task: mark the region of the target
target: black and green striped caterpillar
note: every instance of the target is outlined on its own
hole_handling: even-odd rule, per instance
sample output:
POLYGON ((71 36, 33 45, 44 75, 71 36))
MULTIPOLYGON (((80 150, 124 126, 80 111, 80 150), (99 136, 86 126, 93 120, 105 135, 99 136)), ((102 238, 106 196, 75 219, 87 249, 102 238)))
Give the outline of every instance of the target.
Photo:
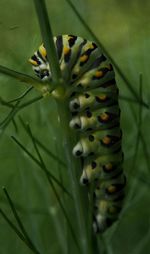
MULTIPOLYGON (((88 185, 92 182, 94 183, 94 188, 93 227, 95 232, 102 232, 110 226, 117 218, 121 209, 124 196, 125 177, 122 170, 123 154, 121 148, 121 144, 122 136, 120 128, 120 110, 118 104, 118 90, 115 79, 115 74, 112 66, 107 58, 95 43, 79 37, 71 35, 62 35, 54 37, 54 41, 58 57, 63 78, 68 86, 66 94, 66 99, 68 99, 68 106, 71 112, 70 127, 77 131, 79 140, 73 149, 73 155, 81 158, 83 170, 80 180, 81 184, 88 185)), ((42 44, 39 48, 29 60, 32 65, 35 72, 38 77, 43 80, 51 79, 51 74, 44 46, 42 44)))

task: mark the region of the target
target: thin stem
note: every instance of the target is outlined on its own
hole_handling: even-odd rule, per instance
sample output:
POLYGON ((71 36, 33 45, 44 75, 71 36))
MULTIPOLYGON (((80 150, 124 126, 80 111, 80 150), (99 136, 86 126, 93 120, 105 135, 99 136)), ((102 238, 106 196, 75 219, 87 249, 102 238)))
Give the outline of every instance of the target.
POLYGON ((124 101, 138 104, 140 104, 142 104, 138 102, 140 101, 137 101, 137 99, 125 96, 126 95, 119 94, 118 96, 119 100, 124 100, 124 101))
MULTIPOLYGON (((15 115, 18 111, 18 107, 21 101, 32 89, 32 87, 29 87, 20 97, 17 101, 15 105, 14 105, 12 109, 5 119, 0 123, 0 128, 3 130, 6 128, 9 123, 14 117, 15 115)), ((10 105, 12 105, 11 103, 10 105)))
POLYGON ((18 110, 18 106, 20 103, 20 101, 17 101, 15 105, 7 116, 0 124, 0 129, 3 130, 4 130, 13 118, 18 110))
POLYGON ((13 203, 5 187, 3 187, 3 190, 5 194, 9 204, 16 220, 20 229, 21 230, 23 235, 26 240, 26 241, 31 248, 34 252, 35 253, 40 254, 39 252, 34 245, 32 241, 28 235, 20 219, 13 203))
POLYGON ((18 127, 16 122, 14 118, 12 120, 13 125, 15 129, 16 133, 18 133, 18 127))
POLYGON ((0 123, 0 126, 1 130, 4 130, 12 120, 13 124, 14 122, 14 118, 17 113, 22 109, 42 99, 43 97, 44 96, 40 96, 36 97, 24 103, 23 102, 20 106, 20 101, 22 98, 18 101, 17 101, 15 105, 12 104, 5 101, 1 98, 0 101, 1 99, 1 104, 8 107, 12 109, 5 119, 0 123))
MULTIPOLYGON (((132 165, 130 170, 130 174, 132 174, 134 169, 135 169, 136 165, 136 160, 138 155, 138 151, 140 142, 140 136, 142 121, 142 107, 143 106, 139 105, 139 111, 138 118, 136 126, 137 126, 137 135, 135 139, 136 140, 135 149, 134 155, 133 158, 132 165)), ((139 77, 139 95, 141 99, 143 98, 142 87, 142 74, 140 74, 139 77)))
MULTIPOLYGON (((28 93, 28 92, 32 90, 32 87, 31 87, 18 97, 14 99, 9 101, 5 101, 4 99, 0 97, 0 104, 7 107, 12 108, 14 108, 14 104, 11 102, 19 101, 17 100, 22 100, 28 93)), ((43 99, 43 96, 39 95, 41 96, 38 96, 32 99, 27 101, 28 102, 23 103, 19 106, 18 107, 18 111, 21 109, 26 107, 27 106, 31 105, 31 104, 40 100, 43 99)))
POLYGON ((57 102, 58 112, 60 118, 60 122, 61 128, 63 131, 63 145, 66 155, 67 164, 68 168, 68 172, 70 179, 70 183, 71 181, 70 187, 72 188, 72 192, 74 199, 75 208, 77 219, 78 224, 82 250, 84 254, 86 254, 90 253, 90 249, 88 248, 89 242, 88 244, 88 239, 87 228, 85 222, 87 222, 87 217, 85 213, 84 214, 84 210, 83 206, 85 206, 85 210, 87 211, 87 195, 86 193, 84 203, 83 205, 83 201, 81 197, 83 196, 82 194, 84 191, 80 189, 79 184, 79 180, 78 178, 80 173, 80 168, 81 168, 78 162, 78 160, 73 158, 72 151, 74 143, 73 136, 74 138, 74 132, 73 134, 69 126, 69 117, 70 117, 68 109, 68 102, 63 102, 63 106, 61 102, 57 102))
POLYGON ((57 55, 56 50, 54 45, 53 36, 50 24, 46 7, 45 2, 44 0, 34 0, 34 2, 37 14, 42 36, 45 48, 46 48, 48 61, 49 62, 52 76, 52 78, 55 84, 55 87, 60 82, 61 78, 61 73, 57 55))
POLYGON ((0 73, 4 73, 3 74, 11 77, 17 80, 25 83, 29 85, 31 85, 37 90, 41 92, 43 96, 47 96, 48 95, 52 92, 54 88, 53 89, 53 85, 51 82, 51 85, 45 82, 44 83, 41 81, 28 75, 15 71, 4 66, 0 65, 0 73))
POLYGON ((14 105, 6 101, 2 98, 0 96, 0 104, 3 106, 10 107, 8 108, 13 108, 14 106, 14 105))
POLYGON ((28 89, 24 91, 21 95, 16 98, 12 100, 8 101, 8 103, 12 103, 18 101, 18 100, 22 100, 33 88, 34 87, 29 87, 28 89))
POLYGON ((44 172, 47 179, 56 197, 61 209, 68 224, 68 226, 75 242, 78 249, 79 250, 80 250, 79 248, 78 241, 75 234, 71 223, 67 213, 63 205, 59 195, 58 194, 54 185, 48 173, 47 173, 48 171, 41 155, 34 139, 30 128, 28 124, 28 133, 30 136, 30 137, 32 140, 34 147, 39 159, 41 164, 41 168, 44 172))
MULTIPOLYGON (((42 165, 41 164, 39 161, 40 160, 38 160, 24 147, 16 138, 12 136, 11 138, 12 138, 14 142, 15 140, 15 142, 28 156, 41 168, 42 165)), ((68 191, 59 181, 59 180, 48 171, 47 170, 47 175, 48 173, 50 177, 58 184, 60 188, 62 188, 63 191, 70 197, 71 197, 70 193, 68 191)))
POLYGON ((39 141, 35 136, 34 138, 39 147, 41 147, 43 150, 44 151, 52 158, 60 164, 58 165, 60 165, 65 168, 67 167, 65 163, 63 162, 65 161, 63 161, 57 156, 53 153, 46 147, 44 147, 46 146, 42 144, 41 141, 39 141))
POLYGON ((18 111, 36 102, 44 98, 42 97, 44 96, 38 96, 32 99, 27 101, 28 102, 23 103, 18 107, 18 111))
POLYGON ((5 220, 13 230, 24 243, 30 248, 28 243, 27 242, 27 241, 24 237, 23 235, 18 229, 11 221, 0 207, 0 213, 5 220))
MULTIPOLYGON (((41 143, 41 141, 39 141, 32 133, 32 138, 33 138, 35 143, 41 148, 42 148, 42 150, 46 152, 50 157, 51 158, 53 159, 63 167, 67 168, 66 167, 66 164, 57 156, 41 143)), ((21 117, 19 117, 21 123, 23 127, 28 134, 29 136, 30 134, 29 130, 28 128, 26 123, 25 125, 25 123, 21 117)))

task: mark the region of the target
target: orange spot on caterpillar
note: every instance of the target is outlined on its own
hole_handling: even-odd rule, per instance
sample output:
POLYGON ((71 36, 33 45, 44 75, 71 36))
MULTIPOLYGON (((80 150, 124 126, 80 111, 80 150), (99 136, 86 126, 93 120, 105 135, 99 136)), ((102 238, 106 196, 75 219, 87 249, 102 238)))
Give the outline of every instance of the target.
POLYGON ((96 71, 95 76, 97 78, 102 77, 103 76, 103 72, 101 71, 96 71))
POLYGON ((106 121, 109 119, 109 115, 108 114, 104 112, 104 114, 103 112, 100 116, 101 120, 106 121))
POLYGON ((80 62, 84 62, 88 59, 88 55, 84 54, 86 55, 81 56, 80 58, 80 62))
POLYGON ((111 171, 113 167, 111 163, 107 163, 105 166, 105 169, 109 171, 111 171))
POLYGON ((70 48, 66 47, 63 48, 64 55, 66 55, 70 52, 70 48))
POLYGON ((116 192, 117 188, 113 185, 110 185, 107 189, 107 190, 109 193, 113 193, 116 192))
POLYGON ((111 140, 111 138, 107 136, 105 136, 102 140, 103 143, 107 145, 110 144, 111 140))
POLYGON ((107 96, 104 94, 97 97, 101 98, 99 99, 104 101, 105 99, 106 101, 107 96))

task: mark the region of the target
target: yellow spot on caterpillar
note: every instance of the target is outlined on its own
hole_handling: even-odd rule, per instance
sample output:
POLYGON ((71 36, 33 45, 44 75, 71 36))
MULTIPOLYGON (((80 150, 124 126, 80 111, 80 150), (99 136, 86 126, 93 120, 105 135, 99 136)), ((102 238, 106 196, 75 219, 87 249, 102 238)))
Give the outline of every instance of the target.
POLYGON ((110 185, 107 189, 109 193, 113 193, 116 192, 117 188, 113 185, 110 185))
POLYGON ((92 45, 91 43, 88 48, 91 49, 95 48, 94 47, 93 43, 92 45))
POLYGON ((74 36, 70 35, 68 35, 68 39, 74 38, 74 36))
POLYGON ((70 49, 71 48, 65 47, 63 48, 64 54, 65 55, 67 55, 69 53, 70 49))
POLYGON ((105 136, 102 141, 103 141, 104 144, 108 145, 111 141, 110 137, 106 136, 105 136))
POLYGON ((109 115, 106 113, 102 113, 100 116, 101 120, 106 121, 109 119, 109 115))
POLYGON ((101 71, 96 71, 95 76, 97 78, 102 77, 103 76, 103 72, 101 71))
POLYGON ((85 51, 89 49, 93 49, 94 47, 95 46, 91 43, 89 43, 91 44, 87 43, 84 48, 85 50, 85 51))
POLYGON ((113 167, 111 163, 107 163, 105 166, 106 170, 111 171, 113 167))
POLYGON ((80 58, 80 62, 84 62, 88 59, 88 55, 84 54, 86 55, 82 55, 80 58))
POLYGON ((39 51, 41 55, 45 58, 46 58, 46 54, 47 56, 46 50, 42 44, 39 48, 39 51))
POLYGON ((101 98, 99 99, 104 101, 105 99, 106 101, 107 96, 104 94, 97 97, 101 98))
POLYGON ((32 60, 31 58, 27 61, 30 61, 28 62, 35 66, 38 66, 38 63, 34 60, 32 60))

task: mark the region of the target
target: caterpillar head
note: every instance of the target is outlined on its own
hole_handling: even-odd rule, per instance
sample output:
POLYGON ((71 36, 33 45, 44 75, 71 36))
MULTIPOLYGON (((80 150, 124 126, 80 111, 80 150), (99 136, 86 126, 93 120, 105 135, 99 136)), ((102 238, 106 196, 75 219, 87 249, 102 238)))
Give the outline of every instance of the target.
POLYGON ((29 60, 29 61, 32 65, 32 67, 35 73, 41 80, 45 81, 51 78, 51 74, 49 64, 47 60, 46 53, 46 51, 43 45, 42 44, 39 48, 29 60))

